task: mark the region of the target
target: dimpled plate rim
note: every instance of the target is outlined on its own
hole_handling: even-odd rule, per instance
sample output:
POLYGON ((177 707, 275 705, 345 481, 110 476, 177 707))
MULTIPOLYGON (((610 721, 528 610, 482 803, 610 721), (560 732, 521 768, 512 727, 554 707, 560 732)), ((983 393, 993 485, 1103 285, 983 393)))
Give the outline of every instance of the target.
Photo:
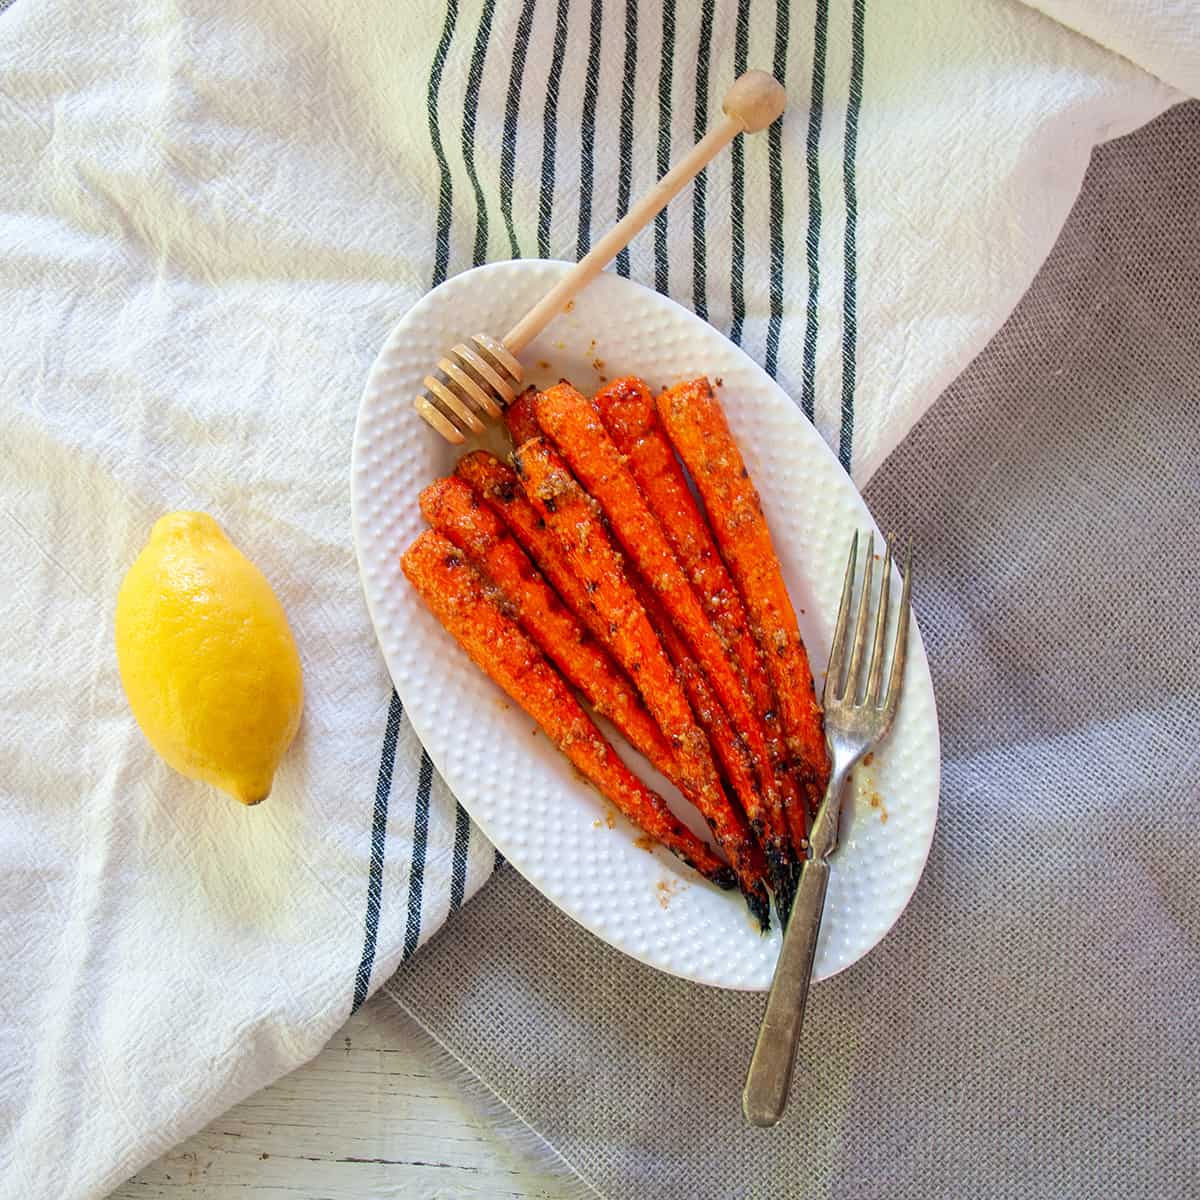
MULTIPOLYGON (((463 448, 450 447, 411 408, 424 376, 449 347, 474 332, 500 332, 547 291, 570 264, 527 259, 493 264, 455 276, 419 300, 392 330, 368 375, 355 429, 351 473, 352 520, 359 566, 371 619, 406 714, 441 775, 480 829, 514 867, 557 906, 610 945, 657 969, 700 983, 741 990, 768 989, 781 940, 777 927, 764 937, 755 932, 740 895, 713 889, 664 850, 639 846, 636 831, 575 775, 528 718, 476 669, 420 602, 398 567, 401 552, 424 527, 416 501, 422 486, 451 470, 463 448)), ((858 492, 828 447, 779 386, 739 348, 678 303, 608 272, 593 282, 524 354, 528 380, 542 387, 561 376, 587 391, 616 374, 640 374, 657 388, 706 372, 713 379, 762 499, 820 687, 851 532, 876 528, 858 492)), ((892 735, 856 779, 847 803, 813 975, 825 979, 856 962, 886 934, 909 902, 927 859, 936 819, 940 766, 937 716, 927 660, 915 620, 911 626, 905 693, 892 735)), ((621 755, 654 786, 662 783, 622 742, 621 755)), ((671 789, 666 797, 699 832, 700 821, 671 789)))

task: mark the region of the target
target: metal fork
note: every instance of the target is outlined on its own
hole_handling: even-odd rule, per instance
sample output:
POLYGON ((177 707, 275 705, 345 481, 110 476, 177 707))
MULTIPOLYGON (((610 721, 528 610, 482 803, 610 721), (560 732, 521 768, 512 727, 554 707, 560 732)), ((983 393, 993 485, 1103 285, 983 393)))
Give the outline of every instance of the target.
POLYGON ((823 695, 826 738, 831 760, 831 778, 810 832, 810 855, 803 865, 743 1095, 743 1110, 746 1120, 755 1126, 773 1126, 780 1120, 786 1106, 798 1039, 801 1030, 830 873, 829 858, 837 848, 843 796, 849 773, 858 760, 884 738, 893 722, 902 685, 908 632, 911 577, 911 542, 906 556, 895 643, 886 694, 882 690, 893 547, 887 544, 865 687, 860 698, 860 675, 866 646, 874 555, 874 535, 868 541, 863 586, 851 645, 847 647, 860 535, 856 531, 851 544, 823 695))

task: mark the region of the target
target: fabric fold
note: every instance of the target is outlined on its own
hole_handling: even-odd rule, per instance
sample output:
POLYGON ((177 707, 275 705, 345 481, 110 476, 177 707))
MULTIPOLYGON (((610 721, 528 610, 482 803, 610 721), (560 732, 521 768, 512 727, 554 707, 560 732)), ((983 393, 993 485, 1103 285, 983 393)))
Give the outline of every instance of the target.
POLYGON ((96 1196, 239 1099, 311 1057, 350 1012, 477 892, 497 861, 423 753, 379 658, 357 578, 347 494, 356 405, 371 361, 397 317, 436 283, 486 260, 538 254, 571 259, 624 211, 697 134, 740 69, 762 65, 787 80, 792 106, 776 130, 735 144, 613 267, 690 305, 772 370, 862 484, 1003 321, 1036 272, 1073 202, 1094 144, 1150 120, 1179 98, 1132 43, 1106 48, 1025 7, 996 0, 794 5, 781 0, 618 0, 444 1, 254 5, 151 0, 141 7, 0 1, 0 291, 9 331, 0 344, 0 547, 13 573, 1 597, 0 744, 0 1196, 96 1196), (173 774, 147 748, 121 696, 110 627, 118 583, 158 515, 182 507, 210 511, 269 578, 292 620, 305 671, 308 711, 269 802, 248 812, 173 774))

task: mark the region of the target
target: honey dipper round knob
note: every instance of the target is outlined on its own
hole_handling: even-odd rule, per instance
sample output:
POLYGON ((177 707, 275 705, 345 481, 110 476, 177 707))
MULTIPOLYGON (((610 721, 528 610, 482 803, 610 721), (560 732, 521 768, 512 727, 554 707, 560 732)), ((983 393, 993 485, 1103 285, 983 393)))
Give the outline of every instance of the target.
POLYGON ((761 132, 781 116, 786 106, 786 91, 782 84, 767 72, 755 70, 744 74, 737 79, 726 94, 722 107, 725 114, 740 122, 741 131, 750 133, 761 132))
POLYGON ((495 419, 519 391, 523 376, 519 355, 589 282, 723 149, 739 134, 760 132, 782 115, 787 101, 784 87, 765 71, 750 71, 736 79, 723 100, 723 116, 693 148, 660 179, 601 240, 501 339, 479 333, 452 348, 424 380, 426 391, 415 399, 414 406, 425 421, 452 444, 462 444, 467 433, 482 433, 485 419, 495 419))

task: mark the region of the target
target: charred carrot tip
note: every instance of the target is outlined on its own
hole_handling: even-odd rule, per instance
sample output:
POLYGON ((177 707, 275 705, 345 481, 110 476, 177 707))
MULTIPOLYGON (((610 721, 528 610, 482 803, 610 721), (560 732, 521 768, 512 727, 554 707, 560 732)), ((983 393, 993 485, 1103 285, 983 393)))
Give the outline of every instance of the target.
POLYGON ((766 846, 765 852, 772 889, 775 894, 776 905, 782 922, 786 922, 795 895, 796 879, 792 857, 789 851, 776 842, 766 846))
POLYGON ((716 886, 726 891, 733 890, 738 886, 736 874, 732 867, 725 866, 712 873, 709 878, 716 886))
POLYGON ((770 929, 770 908, 769 899, 765 890, 761 888, 752 892, 743 892, 748 908, 760 926, 760 931, 765 934, 770 929))

